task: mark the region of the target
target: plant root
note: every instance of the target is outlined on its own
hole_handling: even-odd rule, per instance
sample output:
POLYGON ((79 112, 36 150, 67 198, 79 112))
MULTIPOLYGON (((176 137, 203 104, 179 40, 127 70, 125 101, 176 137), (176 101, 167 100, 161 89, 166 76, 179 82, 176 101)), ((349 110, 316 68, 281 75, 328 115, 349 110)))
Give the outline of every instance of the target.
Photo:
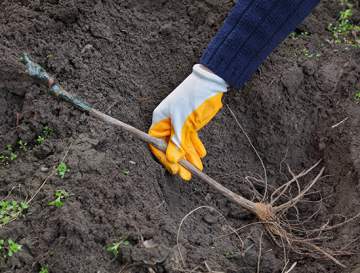
MULTIPOLYGON (((321 255, 332 261, 341 267, 346 268, 346 266, 333 256, 338 255, 343 255, 348 254, 344 251, 335 251, 321 247, 315 241, 321 242, 329 238, 321 236, 321 232, 339 227, 354 220, 360 216, 360 213, 355 216, 336 225, 331 227, 324 227, 310 231, 303 228, 305 222, 300 220, 299 211, 296 205, 301 202, 323 175, 325 168, 322 168, 312 181, 302 190, 300 186, 299 179, 305 176, 319 166, 321 160, 316 163, 312 166, 296 175, 291 170, 288 165, 288 172, 292 175, 292 179, 275 189, 269 197, 270 201, 266 202, 268 198, 268 190, 269 186, 267 180, 266 170, 258 152, 249 138, 246 132, 229 106, 227 105, 228 110, 241 130, 244 134, 260 161, 261 165, 264 170, 264 177, 266 178, 263 182, 264 186, 264 194, 262 199, 256 198, 262 202, 251 202, 252 204, 239 202, 239 199, 236 203, 256 215, 265 228, 267 232, 273 240, 279 247, 283 247, 285 253, 287 248, 294 252, 303 255, 307 255, 317 259, 321 255), (288 220, 283 216, 291 209, 296 210, 297 219, 294 223, 290 224, 288 220), (292 198, 289 194, 293 184, 296 184, 297 195, 292 198), (275 203, 284 198, 288 200, 276 206, 275 203), (316 231, 319 234, 315 235, 316 231)), ((248 177, 247 182, 254 180, 260 183, 259 179, 248 177)))
MULTIPOLYGON (((308 237, 309 233, 306 229, 295 228, 296 224, 289 224, 287 220, 283 220, 284 213, 295 206, 305 196, 321 177, 324 171, 323 167, 313 180, 303 190, 299 192, 297 196, 278 206, 274 206, 270 203, 260 202, 254 203, 254 210, 250 212, 255 214, 265 228, 267 232, 276 244, 283 247, 287 247, 294 252, 304 255, 309 255, 316 258, 321 254, 338 265, 345 268, 346 266, 333 256, 337 255, 343 255, 347 253, 344 251, 335 252, 331 250, 323 248, 315 243, 314 241, 318 241, 325 240, 325 237, 318 236, 308 237), (286 246, 284 244, 285 241, 286 246)), ((346 221, 346 223, 357 218, 356 216, 346 221)), ((342 223, 335 226, 335 227, 342 226, 342 223)), ((319 233, 323 230, 322 229, 318 229, 319 233)), ((305 173, 309 173, 306 170, 305 173)), ((298 224, 300 227, 300 221, 298 224)))

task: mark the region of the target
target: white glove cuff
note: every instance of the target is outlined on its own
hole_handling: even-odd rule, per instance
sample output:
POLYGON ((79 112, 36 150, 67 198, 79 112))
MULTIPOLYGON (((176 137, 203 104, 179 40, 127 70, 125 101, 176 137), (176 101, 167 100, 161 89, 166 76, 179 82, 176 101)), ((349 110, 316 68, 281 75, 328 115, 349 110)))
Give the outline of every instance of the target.
POLYGON ((227 92, 227 89, 229 86, 222 78, 211 72, 203 68, 202 65, 198 64, 195 64, 193 67, 193 75, 199 78, 208 82, 219 92, 227 92))

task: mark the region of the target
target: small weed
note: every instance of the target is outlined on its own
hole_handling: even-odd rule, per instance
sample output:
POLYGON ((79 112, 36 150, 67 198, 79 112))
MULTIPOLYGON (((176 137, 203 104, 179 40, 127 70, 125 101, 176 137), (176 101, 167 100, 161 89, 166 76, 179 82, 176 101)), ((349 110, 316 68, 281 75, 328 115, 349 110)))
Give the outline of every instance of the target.
POLYGON ((14 241, 11 239, 6 240, 2 239, 0 239, 0 252, 2 256, 6 258, 8 257, 12 257, 12 256, 22 250, 22 245, 18 244, 14 241))
POLYGON ((360 90, 358 91, 354 94, 354 99, 356 103, 360 103, 360 90))
POLYGON ((121 247, 124 246, 129 246, 130 244, 130 242, 128 240, 124 239, 121 240, 117 242, 114 242, 107 246, 106 245, 106 250, 114 256, 117 257, 121 250, 121 247))
POLYGON ((63 162, 62 162, 57 166, 57 170, 56 168, 58 175, 62 178, 64 178, 65 174, 70 171, 70 170, 67 165, 63 162))
POLYGON ((37 140, 35 140, 38 145, 40 145, 44 143, 45 139, 45 137, 40 135, 35 139, 37 140))
POLYGON ((26 152, 27 150, 27 143, 21 140, 19 140, 18 143, 19 146, 22 151, 26 152))
POLYGON ((316 52, 311 52, 309 49, 305 48, 302 51, 303 55, 307 58, 310 59, 314 58, 318 58, 322 55, 320 53, 316 52))
POLYGON ((47 126, 46 125, 43 129, 43 133, 42 131, 44 137, 48 137, 52 135, 53 131, 53 129, 47 126))
POLYGON ((10 160, 13 161, 17 159, 17 154, 13 152, 11 152, 10 155, 10 160))
POLYGON ((11 144, 8 144, 5 146, 7 151, 10 152, 14 151, 13 150, 13 148, 11 144))
POLYGON ((231 251, 225 251, 227 252, 223 252, 225 253, 223 254, 226 259, 231 259, 237 256, 238 254, 238 253, 231 251))
POLYGON ((8 159, 8 157, 2 154, 0 154, 0 163, 6 163, 6 162, 8 159))
POLYGON ((13 151, 13 148, 11 144, 7 144, 6 146, 5 144, 5 150, 1 153, 0 154, 0 162, 1 164, 6 165, 8 164, 10 159, 13 160, 15 160, 17 156, 16 155, 13 151))
POLYGON ((69 194, 64 190, 56 190, 56 192, 54 194, 55 200, 49 202, 48 205, 50 206, 54 206, 58 208, 61 208, 64 204, 64 200, 69 197, 69 194))
POLYGON ((14 255, 12 254, 15 254, 21 250, 22 246, 23 245, 18 244, 12 240, 10 238, 8 241, 8 256, 10 257, 14 255))
POLYGON ((293 32, 291 32, 289 36, 289 38, 296 40, 296 39, 306 37, 310 35, 310 33, 305 31, 304 32, 300 31, 299 32, 295 31, 293 32))
POLYGON ((14 200, 1 200, 0 203, 0 225, 5 225, 9 223, 12 220, 16 218, 27 210, 29 206, 26 202, 18 202, 14 200))
POLYGON ((42 266, 39 272, 40 273, 49 273, 48 267, 46 266, 42 266))
POLYGON ((127 176, 128 174, 129 176, 130 171, 126 169, 122 170, 122 173, 127 176))
POLYGON ((44 143, 46 139, 52 135, 53 131, 54 130, 47 126, 45 126, 42 131, 42 134, 38 136, 37 137, 35 140, 36 144, 40 145, 44 143))

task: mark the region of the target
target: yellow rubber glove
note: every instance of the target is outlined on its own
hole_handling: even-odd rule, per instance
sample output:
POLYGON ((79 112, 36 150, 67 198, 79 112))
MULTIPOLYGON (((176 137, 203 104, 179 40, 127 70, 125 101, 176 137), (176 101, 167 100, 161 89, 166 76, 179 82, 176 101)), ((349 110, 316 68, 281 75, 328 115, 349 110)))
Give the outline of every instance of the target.
POLYGON ((222 107, 221 99, 228 86, 224 80, 218 76, 207 70, 201 64, 194 65, 192 73, 171 93, 160 103, 153 113, 152 125, 149 130, 149 134, 155 137, 164 139, 168 144, 166 154, 150 145, 151 151, 167 169, 171 174, 179 174, 182 179, 187 180, 191 180, 191 173, 179 164, 179 160, 184 158, 189 161, 200 170, 203 170, 203 165, 201 160, 206 154, 206 150, 198 136, 198 131, 210 121, 222 107))

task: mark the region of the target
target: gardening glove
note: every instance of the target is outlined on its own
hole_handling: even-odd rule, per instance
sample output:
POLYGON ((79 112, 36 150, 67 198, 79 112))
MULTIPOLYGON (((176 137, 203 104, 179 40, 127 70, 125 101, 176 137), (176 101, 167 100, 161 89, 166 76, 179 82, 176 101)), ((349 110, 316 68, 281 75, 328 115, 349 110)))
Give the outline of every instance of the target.
POLYGON ((210 121, 222 107, 221 99, 228 86, 226 82, 221 78, 208 70, 200 64, 195 64, 191 74, 171 93, 157 106, 153 113, 152 125, 149 130, 149 135, 165 140, 168 144, 166 153, 163 152, 150 145, 151 151, 166 168, 171 174, 179 174, 182 179, 187 180, 191 180, 191 173, 179 164, 179 160, 183 159, 187 160, 200 170, 203 170, 203 165, 201 160, 206 154, 206 150, 198 135, 198 131, 210 121))

